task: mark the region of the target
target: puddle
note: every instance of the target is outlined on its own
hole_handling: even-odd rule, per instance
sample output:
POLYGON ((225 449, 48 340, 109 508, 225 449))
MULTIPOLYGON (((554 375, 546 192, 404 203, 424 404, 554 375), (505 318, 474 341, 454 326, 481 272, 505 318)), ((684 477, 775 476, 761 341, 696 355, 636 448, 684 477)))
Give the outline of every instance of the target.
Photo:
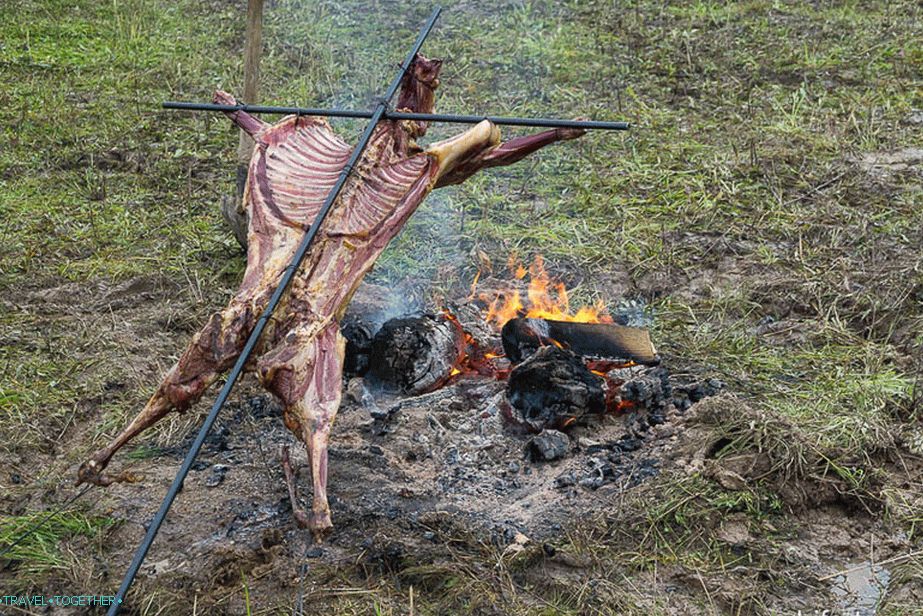
POLYGON ((890 572, 886 567, 867 561, 847 564, 845 568, 848 572, 836 577, 831 580, 833 594, 838 598, 838 607, 850 616, 874 616, 876 612, 876 607, 887 589, 891 576, 890 572))

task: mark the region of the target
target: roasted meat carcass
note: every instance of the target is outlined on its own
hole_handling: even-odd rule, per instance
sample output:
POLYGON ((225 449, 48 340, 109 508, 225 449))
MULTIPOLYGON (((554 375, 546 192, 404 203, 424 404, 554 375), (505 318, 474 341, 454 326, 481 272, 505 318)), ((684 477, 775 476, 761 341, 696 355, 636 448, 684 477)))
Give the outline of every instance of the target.
MULTIPOLYGON (((501 143, 498 128, 486 120, 459 135, 423 149, 414 141, 427 132, 425 121, 382 121, 374 131, 373 137, 321 228, 298 273, 256 348, 257 361, 251 364, 263 385, 283 401, 285 425, 306 445, 313 478, 313 505, 309 514, 300 509, 287 453, 282 454, 297 522, 320 536, 332 526, 326 494, 328 436, 341 399, 344 341, 337 326, 355 290, 380 254, 433 188, 459 183, 482 168, 513 163, 548 144, 580 136, 583 131, 567 129, 551 130, 501 143)), ((214 314, 168 373, 143 410, 108 446, 96 452, 78 470, 78 481, 104 485, 132 479, 128 474, 114 475, 104 472, 113 455, 129 440, 173 410, 186 411, 218 376, 233 365, 303 236, 344 167, 352 150, 323 119, 288 116, 272 126, 240 110, 226 115, 255 139, 256 147, 249 168, 244 200, 249 217, 247 266, 240 289, 223 311, 214 314)), ((402 82, 397 109, 431 114, 442 61, 417 56, 402 82)), ((236 104, 232 96, 220 91, 215 94, 216 103, 236 104)))

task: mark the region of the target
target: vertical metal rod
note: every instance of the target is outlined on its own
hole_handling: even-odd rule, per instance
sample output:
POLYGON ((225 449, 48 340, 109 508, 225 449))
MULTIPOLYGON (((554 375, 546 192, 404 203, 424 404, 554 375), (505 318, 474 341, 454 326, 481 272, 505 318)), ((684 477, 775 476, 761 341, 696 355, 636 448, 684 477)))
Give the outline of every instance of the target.
POLYGON ((137 550, 107 615, 114 616, 118 614, 122 602, 150 548, 197 455, 251 354, 270 317, 296 274, 321 226, 368 143, 377 124, 382 118, 389 103, 441 12, 441 8, 436 7, 422 29, 385 96, 378 103, 370 121, 336 183, 330 192, 311 226, 305 234, 292 261, 285 270, 281 279, 266 308, 257 322, 182 464, 157 513, 152 520, 143 541, 137 550))

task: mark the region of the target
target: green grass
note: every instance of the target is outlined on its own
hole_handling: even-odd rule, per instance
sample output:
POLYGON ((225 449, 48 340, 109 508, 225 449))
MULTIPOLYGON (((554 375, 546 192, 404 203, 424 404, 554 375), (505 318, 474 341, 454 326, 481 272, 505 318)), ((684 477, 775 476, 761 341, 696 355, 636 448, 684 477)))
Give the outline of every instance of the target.
POLYGON ((115 523, 110 517, 90 516, 80 512, 61 511, 48 518, 46 512, 17 516, 0 517, 0 549, 13 548, 3 557, 19 563, 18 572, 24 580, 30 580, 34 584, 43 576, 67 571, 79 564, 79 557, 75 555, 69 543, 80 537, 84 547, 92 540, 104 535, 115 523), (34 531, 23 537, 25 531, 34 527, 34 531), (36 527, 38 521, 43 523, 36 527))
MULTIPOLYGON (((509 253, 544 253, 549 270, 564 277, 582 299, 606 298, 614 281, 654 308, 656 344, 674 367, 721 378, 750 406, 798 430, 801 446, 858 493, 871 489, 876 450, 898 446, 899 420, 917 418, 923 342, 923 196, 919 168, 877 176, 854 164, 860 154, 923 146, 921 128, 907 119, 923 106, 923 12, 915 2, 636 2, 537 2, 451 7, 426 47, 426 54, 447 59, 437 102, 439 112, 627 119, 634 127, 627 133, 593 134, 433 195, 384 255, 371 278, 449 291, 450 280, 465 286, 476 273, 478 249, 502 264, 509 253)), ((6 243, 0 257, 0 415, 4 448, 14 468, 30 467, 36 451, 56 458, 30 479, 47 481, 111 435, 143 402, 182 341, 234 289, 243 267, 242 254, 220 220, 220 198, 232 193, 236 134, 224 118, 160 110, 162 99, 208 100, 217 86, 239 94, 244 13, 238 3, 198 0, 14 0, 0 5, 0 228, 6 243), (145 304, 112 316, 93 308, 94 288, 137 278, 170 281, 178 289, 158 312, 145 304), (64 299, 42 304, 48 289, 62 289, 64 299), (80 443, 64 441, 82 426, 80 443)), ((264 103, 367 106, 387 82, 429 6, 278 0, 266 8, 262 98, 264 103)), ((609 598, 626 613, 665 610, 665 605, 641 604, 619 576, 671 563, 697 571, 722 571, 732 559, 708 537, 693 534, 699 520, 741 511, 756 522, 778 512, 770 487, 734 496, 705 482, 689 484, 702 494, 680 506, 682 487, 664 485, 662 506, 632 529, 654 529, 633 547, 648 560, 605 552, 609 598)), ((416 604, 421 614, 468 608, 487 597, 505 602, 512 614, 579 613, 587 595, 578 586, 529 587, 524 573, 488 575, 477 564, 497 556, 477 548, 459 556, 468 568, 424 563, 406 574, 422 589, 416 604)), ((344 613, 399 613, 407 594, 369 581, 377 596, 329 598, 344 613)), ((912 530, 920 521, 902 493, 894 492, 894 520, 912 530)), ((49 567, 58 557, 47 542, 22 555, 26 566, 49 567)), ((48 532, 72 533, 84 523, 67 517, 48 532)), ((144 439, 129 457, 144 458, 157 447, 144 439)), ((464 127, 439 126, 429 138, 446 138, 464 127)), ((336 121, 346 136, 360 130, 359 122, 336 121)), ((753 447, 753 436, 737 431, 742 448, 753 447)), ((919 566, 910 563, 906 577, 917 580, 919 566)))

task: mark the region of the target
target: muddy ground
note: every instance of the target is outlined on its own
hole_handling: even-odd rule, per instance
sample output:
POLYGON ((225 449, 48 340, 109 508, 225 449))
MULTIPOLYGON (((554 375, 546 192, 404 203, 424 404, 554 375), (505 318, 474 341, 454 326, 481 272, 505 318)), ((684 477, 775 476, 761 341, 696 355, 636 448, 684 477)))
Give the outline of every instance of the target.
MULTIPOLYGON (((707 368, 685 366, 667 351, 665 361, 679 403, 700 384, 692 406, 670 404, 652 426, 646 412, 592 418, 568 429, 568 451, 560 460, 544 461, 529 453, 533 436, 504 419, 506 380, 466 375, 433 392, 416 396, 383 393, 355 377, 344 382, 345 398, 334 428, 330 453, 330 499, 336 530, 322 545, 294 524, 280 462, 281 446, 292 445, 295 465, 306 464, 304 450, 282 424, 280 406, 249 376, 244 379, 207 441, 139 576, 131 608, 144 613, 222 613, 244 613, 247 600, 261 607, 257 613, 286 613, 296 605, 340 604, 387 580, 396 593, 449 592, 459 578, 483 576, 514 585, 525 604, 540 608, 548 589, 579 587, 589 614, 655 609, 671 614, 699 614, 715 610, 796 613, 828 608, 843 614, 872 614, 886 592, 909 605, 923 600, 923 587, 893 571, 915 549, 909 533, 881 518, 882 504, 819 470, 818 461, 777 451, 780 436, 796 448, 800 436, 794 427, 754 411, 722 383, 701 400, 703 383, 716 382, 707 368), (592 543, 602 541, 608 549, 632 551, 636 531, 662 532, 647 514, 664 502, 658 483, 699 477, 731 494, 747 495, 756 483, 768 481, 777 494, 771 515, 753 515, 747 502, 694 519, 692 527, 738 563, 721 575, 693 575, 685 566, 660 565, 635 571, 630 604, 597 576, 592 543), (723 455, 731 440, 753 440, 743 454, 723 455)), ((65 540, 64 551, 93 557, 75 559, 81 566, 32 589, 54 594, 65 578, 86 588, 115 588, 195 433, 195 419, 177 421, 153 443, 128 446, 112 465, 141 475, 140 482, 96 489, 76 503, 80 511, 113 521, 103 536, 65 540)), ((31 293, 22 309, 71 318, 75 327, 90 319, 141 366, 160 351, 185 339, 182 326, 171 325, 175 289, 167 280, 137 279, 111 288, 70 285, 31 293)), ((3 505, 13 513, 50 508, 73 494, 74 461, 94 423, 72 426, 52 450, 8 460, 10 487, 3 505), (49 477, 40 491, 32 487, 39 477, 49 477)), ((881 451, 885 488, 913 497, 923 463, 913 452, 881 451)), ((465 596, 463 609, 476 613, 506 613, 500 600, 465 596)), ((689 491, 657 516, 671 516, 699 495, 689 491)), ((299 477, 304 499, 311 497, 308 469, 299 477)), ((16 560, 6 562, 6 573, 17 570, 16 560)), ((115 391, 128 385, 114 381, 106 386, 115 391)), ((46 613, 74 613, 63 608, 46 613)))

